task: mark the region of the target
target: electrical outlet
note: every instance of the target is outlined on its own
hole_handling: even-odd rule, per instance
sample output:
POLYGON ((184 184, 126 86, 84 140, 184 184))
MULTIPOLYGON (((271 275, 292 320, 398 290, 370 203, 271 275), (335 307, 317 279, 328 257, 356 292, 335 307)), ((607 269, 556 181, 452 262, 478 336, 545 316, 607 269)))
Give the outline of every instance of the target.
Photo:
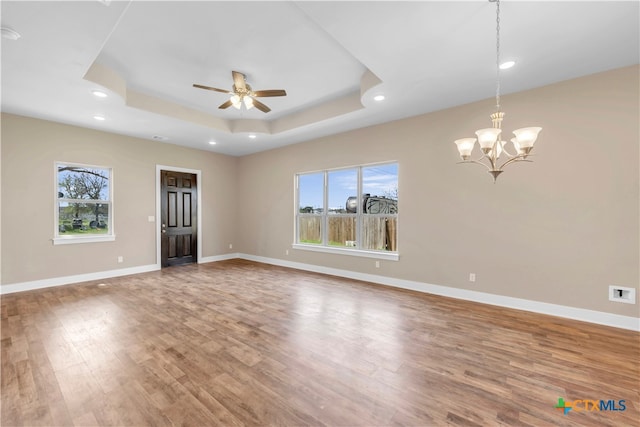
POLYGON ((375 261, 375 266, 376 268, 380 268, 380 263, 379 261, 375 261))
POLYGON ((289 251, 288 248, 285 252, 286 255, 289 255, 289 251))
POLYGON ((476 274, 474 273, 470 273, 469 276, 469 281, 471 282, 475 282, 476 280, 476 274))
POLYGON ((123 256, 118 256, 117 258, 117 262, 119 263, 123 263, 124 259, 123 260, 123 256))
POLYGON ((229 249, 233 249, 233 246, 230 242, 229 247, 229 249))
POLYGON ((609 300, 611 301, 632 304, 636 304, 636 289, 634 288, 624 287, 615 285, 611 285, 609 288, 609 300))

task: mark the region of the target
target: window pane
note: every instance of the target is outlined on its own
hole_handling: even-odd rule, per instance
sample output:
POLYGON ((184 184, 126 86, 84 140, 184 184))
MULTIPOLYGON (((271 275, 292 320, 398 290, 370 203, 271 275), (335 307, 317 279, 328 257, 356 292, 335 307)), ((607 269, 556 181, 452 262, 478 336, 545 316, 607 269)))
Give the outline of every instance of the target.
POLYGON ((357 169, 347 169, 349 170, 330 171, 328 174, 328 213, 343 214, 347 213, 347 202, 349 198, 357 195, 357 169))
POLYGON ((299 190, 298 197, 300 213, 322 213, 323 210, 324 198, 323 194, 324 190, 324 173, 316 173, 314 174, 309 174, 299 175, 298 180, 299 190))
POLYGON ((363 222, 362 233, 362 249, 370 250, 397 251, 397 220, 396 216, 390 217, 366 215, 362 217, 363 222))
POLYGON ((299 216, 298 228, 299 232, 299 243, 318 244, 322 244, 321 226, 322 220, 321 216, 312 215, 306 216, 299 216))
POLYGON ((357 167, 298 175, 298 211, 296 215, 298 235, 298 242, 316 244, 321 246, 360 249, 370 251, 380 251, 397 252, 398 172, 398 165, 393 163, 357 167))
POLYGON ((364 167, 362 170, 362 177, 364 213, 373 214, 397 214, 398 188, 398 164, 386 164, 364 167))
POLYGON ((330 246, 356 247, 356 216, 336 215, 333 216, 329 216, 328 221, 328 242, 330 246))
POLYGON ((106 169, 58 164, 58 198, 72 199, 101 200, 109 201, 109 181, 110 171, 106 169))
POLYGON ((78 235, 109 234, 108 223, 109 225, 109 204, 103 203, 75 203, 59 202, 58 229, 59 235, 78 235))

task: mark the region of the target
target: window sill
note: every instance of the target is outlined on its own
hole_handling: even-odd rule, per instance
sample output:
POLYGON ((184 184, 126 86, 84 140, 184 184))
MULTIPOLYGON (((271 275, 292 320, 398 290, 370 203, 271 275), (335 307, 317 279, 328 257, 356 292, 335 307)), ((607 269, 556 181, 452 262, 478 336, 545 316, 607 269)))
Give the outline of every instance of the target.
POLYGON ((336 254, 353 256, 371 258, 386 260, 399 261, 399 253, 395 252, 388 252, 372 251, 357 249, 334 247, 330 247, 318 245, 304 244, 295 243, 291 245, 293 249, 336 254))
POLYGON ((115 241, 115 235, 103 235, 101 236, 73 236, 57 237, 52 239, 53 245, 77 244, 86 243, 93 243, 111 241, 115 241))

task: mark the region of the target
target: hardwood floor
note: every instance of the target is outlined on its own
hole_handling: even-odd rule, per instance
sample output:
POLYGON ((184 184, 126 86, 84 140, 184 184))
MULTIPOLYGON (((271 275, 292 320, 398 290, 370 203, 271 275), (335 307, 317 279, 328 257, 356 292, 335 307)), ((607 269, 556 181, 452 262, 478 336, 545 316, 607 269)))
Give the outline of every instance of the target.
POLYGON ((2 296, 1 383, 3 426, 176 425, 208 426, 265 425, 395 426, 492 425, 636 426, 640 423, 639 364, 639 333, 396 289, 366 283, 239 260, 216 263, 175 267, 156 272, 2 296), (596 400, 625 400, 625 411, 583 411, 580 403, 565 415, 556 406, 560 397, 565 401, 596 400))

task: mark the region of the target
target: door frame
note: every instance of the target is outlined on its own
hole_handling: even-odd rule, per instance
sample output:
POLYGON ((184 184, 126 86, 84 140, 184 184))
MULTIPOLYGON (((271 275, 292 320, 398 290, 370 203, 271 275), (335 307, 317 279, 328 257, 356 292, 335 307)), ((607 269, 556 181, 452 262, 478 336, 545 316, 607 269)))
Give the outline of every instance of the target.
POLYGON ((156 226, 156 265, 158 269, 162 269, 161 260, 161 190, 161 170, 176 172, 188 173, 196 175, 197 191, 197 258, 196 262, 201 264, 202 254, 202 206, 203 202, 202 197, 202 189, 201 170, 183 168, 172 166, 162 165, 156 164, 156 214, 155 218, 156 226))

